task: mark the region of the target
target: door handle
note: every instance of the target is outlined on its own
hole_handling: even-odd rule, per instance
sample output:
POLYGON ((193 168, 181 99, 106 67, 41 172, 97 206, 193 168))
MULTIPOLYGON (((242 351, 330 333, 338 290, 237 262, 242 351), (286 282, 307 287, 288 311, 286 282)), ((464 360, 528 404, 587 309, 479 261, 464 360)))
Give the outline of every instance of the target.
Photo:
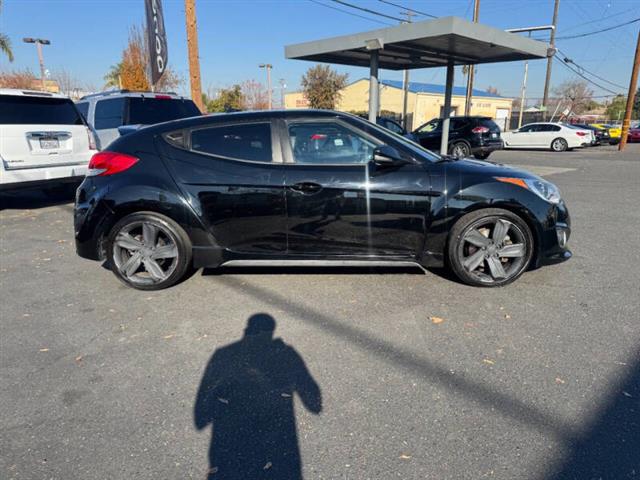
POLYGON ((306 194, 313 194, 318 192, 322 190, 322 185, 312 182, 301 182, 293 185, 289 188, 299 193, 306 194))

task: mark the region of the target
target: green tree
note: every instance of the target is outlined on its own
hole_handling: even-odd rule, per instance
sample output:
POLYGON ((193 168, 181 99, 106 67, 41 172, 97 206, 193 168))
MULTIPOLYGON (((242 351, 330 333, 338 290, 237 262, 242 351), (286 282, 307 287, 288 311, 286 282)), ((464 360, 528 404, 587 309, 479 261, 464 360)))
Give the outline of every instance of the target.
POLYGON ((622 95, 618 95, 612 99, 611 103, 607 106, 606 113, 607 117, 610 119, 616 120, 623 117, 625 112, 626 104, 626 96, 622 95))
POLYGON ((636 92, 633 108, 632 115, 633 118, 638 119, 640 118, 640 86, 636 92))
POLYGON ((107 73, 103 78, 105 82, 105 88, 120 88, 120 78, 122 67, 122 62, 119 63, 112 65, 107 73))
POLYGON ((245 105, 245 100, 239 83, 232 86, 233 87, 221 89, 215 97, 211 97, 206 94, 203 94, 203 103, 206 105, 208 112, 223 112, 243 109, 245 105))
MULTIPOLYGON (((0 33, 0 49, 8 58, 10 62, 13 62, 14 58, 10 39, 6 34, 0 33)), ((2 8, 2 0, 0 0, 0 11, 2 8)))
POLYGON ((341 91, 347 84, 348 74, 339 74, 329 66, 318 65, 309 68, 302 78, 301 83, 304 95, 308 100, 311 108, 328 109, 335 109, 341 97, 341 91))

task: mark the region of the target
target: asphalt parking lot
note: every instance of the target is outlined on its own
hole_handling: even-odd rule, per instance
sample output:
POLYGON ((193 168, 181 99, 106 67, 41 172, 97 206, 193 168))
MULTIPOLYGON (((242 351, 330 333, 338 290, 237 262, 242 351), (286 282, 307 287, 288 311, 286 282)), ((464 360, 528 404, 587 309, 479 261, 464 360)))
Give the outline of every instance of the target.
POLYGON ((76 257, 73 247, 72 203, 48 201, 36 195, 6 195, 0 198, 1 286, 0 395, 0 479, 146 479, 215 478, 218 466, 261 462, 265 478, 284 478, 300 464, 305 479, 592 479, 640 478, 640 145, 633 144, 623 154, 608 146, 558 154, 547 152, 497 152, 490 160, 526 167, 559 185, 572 214, 571 261, 527 273, 515 284, 495 290, 466 287, 439 271, 274 269, 206 271, 167 291, 147 293, 125 288, 101 265, 76 257), (225 395, 206 399, 206 392, 215 387, 225 395), (243 338, 246 328, 264 333, 243 338), (279 396, 266 386, 274 378, 279 396), (266 331, 275 322, 274 339, 266 331))

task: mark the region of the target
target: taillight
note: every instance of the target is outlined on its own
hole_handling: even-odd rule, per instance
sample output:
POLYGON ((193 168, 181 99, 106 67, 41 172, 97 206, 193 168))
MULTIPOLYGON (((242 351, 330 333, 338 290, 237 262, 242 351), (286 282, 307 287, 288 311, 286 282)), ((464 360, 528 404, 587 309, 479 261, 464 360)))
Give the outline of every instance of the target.
POLYGON ((90 150, 97 150, 97 148, 94 134, 93 133, 90 129, 89 127, 85 127, 87 131, 89 147, 90 150))
POLYGON ((577 135, 581 137, 588 135, 584 132, 579 131, 575 133, 577 134, 577 135))
POLYGON ((472 129, 472 133, 480 134, 485 133, 487 133, 491 130, 487 127, 483 126, 478 126, 472 129))
POLYGON ((105 151, 94 154, 90 161, 87 176, 105 176, 115 174, 127 170, 140 160, 134 156, 113 152, 105 151))
POLYGON ((173 98, 169 95, 158 94, 153 97, 156 99, 167 99, 169 100, 173 98))

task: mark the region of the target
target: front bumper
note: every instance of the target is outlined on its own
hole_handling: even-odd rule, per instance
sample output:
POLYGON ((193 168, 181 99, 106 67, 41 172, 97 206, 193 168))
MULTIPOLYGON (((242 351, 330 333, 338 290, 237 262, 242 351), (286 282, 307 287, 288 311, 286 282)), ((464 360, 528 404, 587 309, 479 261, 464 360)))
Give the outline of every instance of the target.
POLYGON ((560 203, 551 207, 539 239, 539 246, 536 266, 548 265, 562 262, 572 258, 572 253, 568 246, 569 241, 571 234, 571 221, 569 213, 565 203, 562 200, 560 203))

